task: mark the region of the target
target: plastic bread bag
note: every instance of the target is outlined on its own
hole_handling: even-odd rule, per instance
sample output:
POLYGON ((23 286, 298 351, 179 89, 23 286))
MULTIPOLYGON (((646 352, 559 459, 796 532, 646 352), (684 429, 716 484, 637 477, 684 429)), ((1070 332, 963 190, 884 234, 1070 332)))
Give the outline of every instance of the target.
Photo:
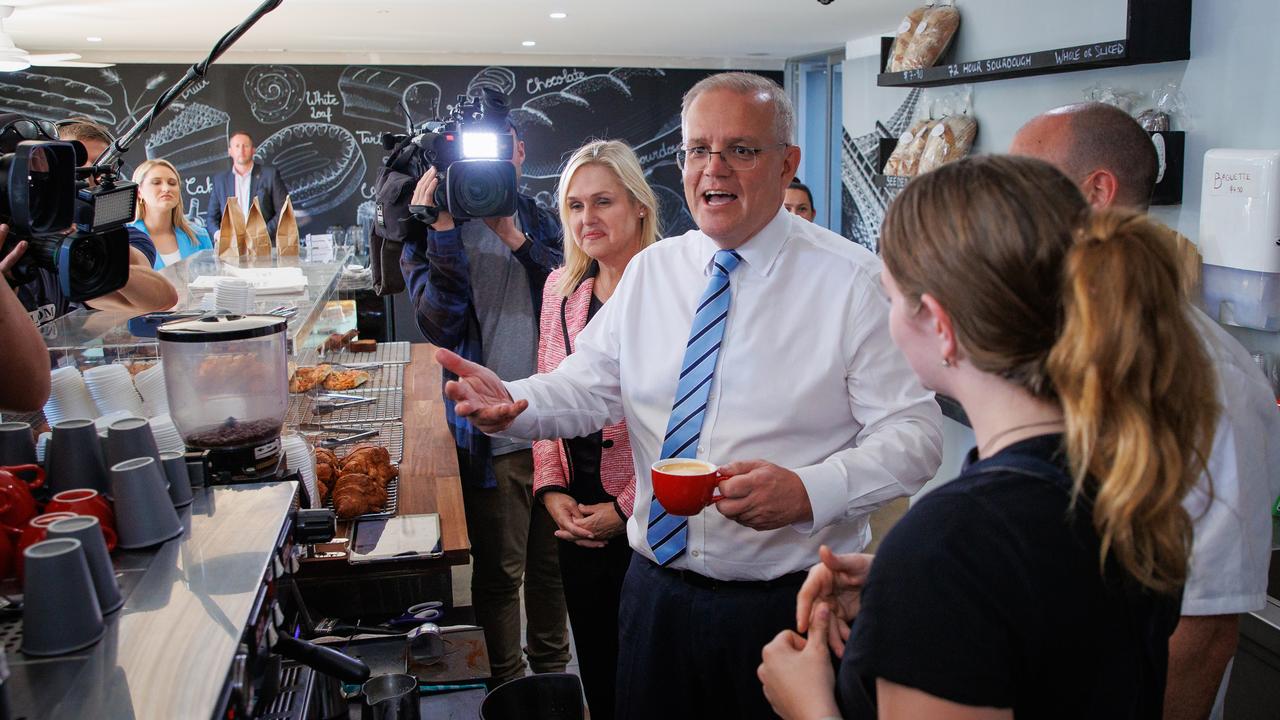
POLYGON ((892 176, 912 176, 916 174, 920 156, 927 141, 929 131, 936 122, 927 118, 917 121, 906 131, 900 137, 898 143, 888 160, 884 169, 884 174, 892 176))
POLYGON ((971 116, 964 114, 955 114, 947 117, 935 124, 928 134, 929 136, 919 162, 918 173, 923 174, 935 169, 948 162, 962 158, 968 155, 972 149, 977 133, 977 123, 971 116))
POLYGON ((929 8, 928 6, 922 6, 912 10, 906 15, 897 29, 894 41, 890 49, 885 72, 897 72, 905 69, 902 65, 907 49, 918 25, 929 8))
POLYGON ((960 25, 960 12, 949 2, 945 4, 938 4, 927 9, 912 36, 901 63, 901 70, 917 70, 934 66, 950 46, 960 25))
POLYGON ((1152 91, 1151 95, 1154 107, 1144 111, 1137 116, 1138 121, 1147 131, 1158 132, 1169 131, 1173 129, 1174 124, 1185 127, 1187 113, 1186 109, 1187 101, 1177 82, 1170 82, 1152 91))
POLYGON ((1141 97, 1138 93, 1110 86, 1095 85, 1085 89, 1084 96, 1087 101, 1098 102, 1116 107, 1128 114, 1133 114, 1133 109, 1136 103, 1140 101, 1141 97))

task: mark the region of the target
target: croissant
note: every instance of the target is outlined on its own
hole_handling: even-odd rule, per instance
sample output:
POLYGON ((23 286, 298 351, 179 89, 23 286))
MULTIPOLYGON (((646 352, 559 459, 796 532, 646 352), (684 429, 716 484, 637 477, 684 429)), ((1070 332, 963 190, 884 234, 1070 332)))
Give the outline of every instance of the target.
POLYGON ((377 465, 386 464, 390 464, 390 453, 386 448, 376 445, 362 444, 353 449, 344 457, 341 467, 345 469, 348 463, 362 461, 377 465))
POLYGON ((336 468, 341 465, 335 453, 328 448, 319 447, 315 449, 316 458, 318 463, 326 463, 336 468))
POLYGON ((367 475, 352 473, 340 477, 333 490, 333 506, 339 518, 347 519, 363 514, 381 511, 387 500, 387 492, 377 480, 367 475))

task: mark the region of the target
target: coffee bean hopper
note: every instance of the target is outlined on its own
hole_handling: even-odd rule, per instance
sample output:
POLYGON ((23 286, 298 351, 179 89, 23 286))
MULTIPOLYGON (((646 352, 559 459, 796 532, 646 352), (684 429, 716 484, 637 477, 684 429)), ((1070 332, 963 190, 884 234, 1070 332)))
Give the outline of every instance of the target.
POLYGON ((202 469, 206 485, 267 482, 286 479, 281 436, 288 405, 286 320, 279 317, 217 314, 166 323, 157 330, 171 417, 188 450, 188 467, 202 469))

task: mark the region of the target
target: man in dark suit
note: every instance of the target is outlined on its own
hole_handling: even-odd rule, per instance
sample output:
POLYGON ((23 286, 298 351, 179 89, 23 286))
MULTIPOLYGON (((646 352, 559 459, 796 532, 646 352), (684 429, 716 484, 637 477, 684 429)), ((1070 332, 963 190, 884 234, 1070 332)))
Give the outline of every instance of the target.
POLYGON ((219 237, 224 207, 228 198, 236 197, 242 211, 247 218, 253 198, 257 199, 269 231, 274 239, 278 216, 289 192, 273 168, 253 162, 255 147, 252 138, 246 132, 236 132, 230 138, 228 150, 233 166, 231 171, 213 177, 209 208, 206 215, 207 229, 216 242, 219 237))

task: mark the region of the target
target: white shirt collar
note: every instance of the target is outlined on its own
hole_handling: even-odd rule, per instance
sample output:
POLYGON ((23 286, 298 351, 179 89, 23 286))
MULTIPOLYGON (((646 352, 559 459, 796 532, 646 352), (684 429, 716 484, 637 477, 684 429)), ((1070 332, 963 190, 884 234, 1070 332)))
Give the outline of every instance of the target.
MULTIPOLYGON (((792 215, 780 207, 774 218, 757 233, 736 249, 748 269, 762 277, 768 277, 778 256, 791 233, 792 215)), ((710 237, 703 233, 702 251, 705 256, 704 274, 711 273, 711 265, 716 252, 721 249, 710 237)))

